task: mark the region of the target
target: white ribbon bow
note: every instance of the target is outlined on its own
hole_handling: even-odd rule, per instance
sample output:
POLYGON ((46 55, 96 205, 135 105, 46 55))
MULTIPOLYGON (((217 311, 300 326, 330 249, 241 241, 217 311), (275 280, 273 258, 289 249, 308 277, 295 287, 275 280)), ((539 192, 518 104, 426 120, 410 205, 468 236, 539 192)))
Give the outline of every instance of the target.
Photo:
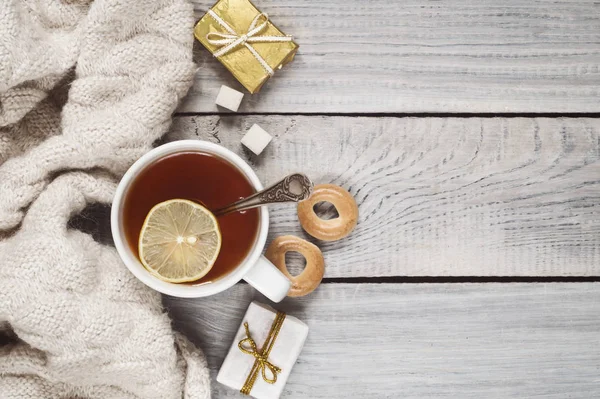
POLYGON ((220 26, 229 33, 210 32, 206 36, 207 41, 212 45, 222 47, 213 53, 216 58, 235 50, 238 46, 243 45, 248 49, 259 62, 268 74, 272 76, 274 72, 264 59, 253 47, 250 43, 271 42, 289 42, 294 39, 290 36, 256 36, 268 27, 268 15, 264 13, 258 14, 253 20, 245 34, 239 35, 234 31, 232 27, 216 14, 212 9, 207 12, 220 26))

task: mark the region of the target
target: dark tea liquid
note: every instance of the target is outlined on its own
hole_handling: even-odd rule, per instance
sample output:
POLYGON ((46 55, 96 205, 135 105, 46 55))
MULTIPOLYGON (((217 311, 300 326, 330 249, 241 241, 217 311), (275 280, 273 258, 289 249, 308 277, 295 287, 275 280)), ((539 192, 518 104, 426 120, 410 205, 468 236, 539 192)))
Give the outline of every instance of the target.
MULTIPOLYGON (((138 242, 141 228, 149 211, 157 204, 170 199, 185 199, 198 202, 213 211, 254 193, 255 190, 244 174, 233 165, 217 156, 200 152, 182 152, 167 156, 147 166, 133 181, 126 194, 123 208, 124 228, 128 243, 133 252, 138 255, 138 242)), ((257 208, 241 212, 236 212, 218 218, 222 239, 222 246, 216 262, 206 276, 191 284, 201 284, 215 281, 231 272, 243 261, 254 245, 259 225, 259 212, 257 208)))

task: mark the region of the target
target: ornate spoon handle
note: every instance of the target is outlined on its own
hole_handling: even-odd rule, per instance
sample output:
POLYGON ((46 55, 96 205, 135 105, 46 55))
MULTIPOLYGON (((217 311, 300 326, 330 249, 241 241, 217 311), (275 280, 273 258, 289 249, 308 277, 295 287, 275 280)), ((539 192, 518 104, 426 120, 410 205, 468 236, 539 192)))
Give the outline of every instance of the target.
POLYGON ((298 202, 309 198, 312 193, 314 185, 308 177, 303 174, 295 173, 288 176, 271 186, 246 198, 240 200, 232 204, 214 211, 214 215, 218 217, 233 212, 240 211, 271 203, 290 202, 298 202))

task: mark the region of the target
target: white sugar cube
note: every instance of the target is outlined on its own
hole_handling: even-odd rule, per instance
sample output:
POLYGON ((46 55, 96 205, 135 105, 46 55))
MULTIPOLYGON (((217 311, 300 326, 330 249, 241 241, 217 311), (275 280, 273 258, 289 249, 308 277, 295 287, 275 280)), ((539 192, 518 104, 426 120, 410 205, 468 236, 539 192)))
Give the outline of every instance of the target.
POLYGON ((220 106, 228 109, 236 113, 238 110, 244 94, 227 86, 222 85, 219 92, 215 102, 220 106))
MULTIPOLYGON (((256 302, 252 302, 249 307, 231 345, 230 349, 218 373, 217 381, 229 387, 239 391, 244 385, 251 371, 256 360, 254 356, 241 351, 238 346, 239 342, 247 337, 243 322, 248 323, 250 333, 259 350, 261 351, 276 316, 276 311, 269 306, 256 302)), ((281 369, 274 384, 270 384, 264 380, 260 371, 250 392, 250 396, 259 399, 277 399, 281 394, 294 365, 298 359, 308 334, 308 326, 297 318, 287 315, 284 320, 267 359, 271 364, 281 369)))
POLYGON ((250 129, 244 136, 241 141, 244 146, 245 146, 258 156, 264 149, 269 143, 272 139, 271 135, 255 123, 250 129))

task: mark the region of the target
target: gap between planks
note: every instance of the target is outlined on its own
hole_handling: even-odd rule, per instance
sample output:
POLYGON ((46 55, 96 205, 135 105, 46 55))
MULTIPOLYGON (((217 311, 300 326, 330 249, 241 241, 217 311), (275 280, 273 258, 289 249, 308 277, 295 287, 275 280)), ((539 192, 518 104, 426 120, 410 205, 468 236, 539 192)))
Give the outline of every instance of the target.
POLYGON ((364 117, 379 118, 383 117, 400 118, 502 118, 591 118, 600 118, 600 113, 595 112, 547 113, 542 112, 538 113, 520 113, 516 112, 512 113, 441 113, 437 112, 427 113, 360 113, 356 112, 350 113, 324 113, 278 112, 226 112, 177 112, 172 116, 177 117, 202 117, 217 116, 221 117, 234 116, 283 116, 294 117, 299 116, 340 117, 364 117))
MULTIPOLYGON (((323 278, 320 284, 510 284, 529 283, 533 284, 537 283, 541 284, 548 283, 589 283, 600 282, 600 276, 578 276, 574 277, 564 276, 532 276, 526 277, 522 276, 490 277, 459 276, 445 277, 420 276, 388 276, 384 277, 352 277, 330 278, 323 278)), ((242 280, 237 283, 245 286, 246 281, 242 280)), ((295 272, 291 275, 297 275, 295 272)))
POLYGON ((508 276, 504 277, 486 276, 481 277, 473 276, 456 276, 446 277, 424 276, 389 276, 385 277, 358 277, 324 278, 321 284, 463 284, 467 283, 472 284, 503 284, 526 283, 581 283, 600 282, 600 276, 508 276))

